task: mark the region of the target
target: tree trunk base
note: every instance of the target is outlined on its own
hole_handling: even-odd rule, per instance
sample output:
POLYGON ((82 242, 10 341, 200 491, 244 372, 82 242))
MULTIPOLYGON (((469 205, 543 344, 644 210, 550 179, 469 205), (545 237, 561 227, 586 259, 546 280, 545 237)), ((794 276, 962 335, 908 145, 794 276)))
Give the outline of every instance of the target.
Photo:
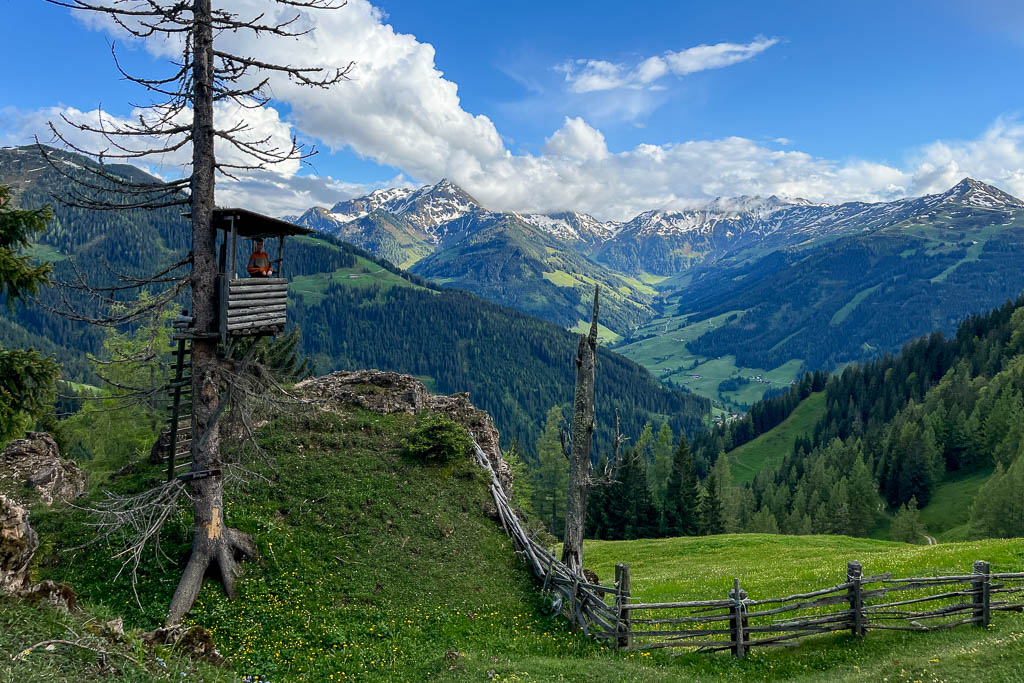
POLYGON ((237 598, 236 582, 242 571, 240 560, 244 558, 254 558, 259 555, 251 535, 232 528, 224 528, 222 532, 216 535, 209 533, 196 533, 193 544, 193 550, 171 602, 166 623, 167 627, 179 625, 196 600, 207 572, 212 566, 218 570, 221 583, 229 599, 233 600, 237 598))

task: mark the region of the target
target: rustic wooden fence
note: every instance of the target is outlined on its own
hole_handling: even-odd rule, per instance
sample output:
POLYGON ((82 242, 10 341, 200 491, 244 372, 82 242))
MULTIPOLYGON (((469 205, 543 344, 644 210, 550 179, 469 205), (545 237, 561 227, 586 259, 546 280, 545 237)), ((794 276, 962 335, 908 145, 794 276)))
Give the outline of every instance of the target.
POLYGON ((931 631, 969 624, 987 626, 994 611, 1023 611, 1024 602, 1015 602, 1023 591, 1024 573, 991 573, 989 562, 977 561, 969 575, 895 578, 890 574, 864 577, 860 562, 848 562, 846 581, 837 585, 786 597, 754 599, 741 587, 738 578, 723 599, 682 602, 636 603, 622 599, 618 646, 634 649, 692 647, 704 651, 728 650, 741 658, 753 647, 785 645, 805 637, 825 633, 847 631, 856 637, 862 637, 870 630, 931 631))
POLYGON ((741 659, 752 648, 795 644, 799 639, 820 634, 847 631, 859 638, 871 630, 935 631, 965 625, 988 626, 993 611, 1024 612, 1024 573, 992 573, 989 562, 977 561, 968 575, 896 578, 889 574, 864 576, 860 562, 848 562, 844 583, 785 597, 752 599, 737 579, 721 599, 673 602, 643 603, 632 601, 629 564, 618 563, 613 587, 591 583, 571 571, 524 530, 484 452, 476 445, 476 461, 491 475, 490 489, 503 527, 520 555, 546 590, 555 596, 556 608, 587 634, 612 641, 616 648, 635 650, 687 647, 707 652, 728 650, 741 659))

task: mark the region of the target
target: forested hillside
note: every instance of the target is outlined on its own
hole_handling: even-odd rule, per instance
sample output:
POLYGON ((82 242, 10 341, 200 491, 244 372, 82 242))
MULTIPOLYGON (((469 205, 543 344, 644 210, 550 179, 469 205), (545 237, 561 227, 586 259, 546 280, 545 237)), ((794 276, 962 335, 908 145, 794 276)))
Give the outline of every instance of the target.
POLYGON ((672 448, 643 446, 627 449, 617 467, 618 483, 592 497, 588 530, 593 537, 610 539, 737 532, 871 536, 916 543, 936 535, 945 540, 1024 536, 1024 360, 1024 296, 986 314, 967 317, 951 339, 938 332, 906 344, 900 353, 846 368, 840 374, 808 373, 789 390, 754 405, 747 415, 699 434, 690 448, 684 441, 676 445, 669 469, 666 454, 672 448), (799 408, 800 420, 790 424, 787 419, 799 408))
MULTIPOLYGON (((563 329, 456 290, 439 292, 426 281, 331 236, 317 235, 290 239, 285 250, 284 273, 293 280, 290 326, 301 331, 304 351, 316 358, 318 371, 375 367, 431 377, 438 392, 469 391, 477 404, 492 412, 505 439, 515 439, 531 454, 546 413, 552 406, 571 401, 576 338, 563 329)), ((57 217, 33 251, 37 258, 57 261, 54 280, 73 282, 79 273, 94 286, 114 283, 119 273, 141 278, 184 257, 188 226, 178 207, 148 212, 90 211, 70 207, 57 200, 73 190, 72 179, 87 173, 81 167, 92 162, 79 155, 52 151, 55 169, 36 148, 0 149, 0 182, 12 185, 17 203, 28 208, 51 204, 57 217)), ((700 429, 710 408, 707 400, 659 385, 642 367, 612 353, 602 352, 599 373, 598 447, 606 444, 618 409, 625 429, 638 433, 646 421, 669 421, 675 431, 693 434, 700 429)), ((102 353, 103 329, 54 314, 41 306, 20 306, 0 314, 0 343, 12 347, 37 347, 62 361, 65 379, 89 383, 98 381, 84 355, 102 353)), ((85 313, 94 312, 96 304, 88 294, 56 287, 41 294, 44 305, 60 306, 62 296, 68 296, 85 313)), ((107 168, 138 180, 148 177, 131 165, 107 168)))
POLYGON ((1009 537, 1024 534, 1024 500, 1020 495, 1024 474, 1024 351, 1024 301, 1023 297, 985 314, 966 319, 951 340, 939 332, 907 344, 899 354, 848 368, 825 385, 826 412, 807 439, 800 439, 778 470, 762 472, 753 484, 745 513, 772 520, 783 533, 800 533, 806 530, 864 535, 872 524, 860 501, 877 493, 890 510, 898 510, 892 534, 906 533, 895 524, 909 521, 914 530, 917 507, 944 503, 936 495, 946 481, 962 481, 970 475, 993 473, 981 487, 969 508, 969 526, 961 532, 972 537, 1009 537))
POLYGON ((847 361, 867 359, 883 351, 897 349, 909 338, 928 330, 953 331, 962 319, 1018 295, 1024 287, 1024 277, 1019 268, 1024 252, 1024 224, 983 237, 961 232, 944 243, 905 230, 845 239, 809 250, 778 253, 751 266, 719 269, 680 296, 681 312, 699 312, 694 321, 735 310, 746 311, 734 322, 720 327, 689 343, 689 350, 700 355, 734 354, 739 365, 773 369, 790 359, 801 358, 809 369, 830 369, 847 361))
MULTIPOLYGON (((373 367, 432 377, 439 392, 469 391, 473 402, 493 415, 504 436, 514 438, 527 453, 532 453, 550 407, 571 402, 575 369, 573 363, 578 337, 554 325, 457 291, 399 287, 383 290, 331 284, 317 303, 307 303, 305 296, 297 298, 293 318, 297 327, 303 330, 304 347, 317 361, 319 371, 373 367)), ((667 422, 675 432, 693 435, 701 430, 710 407, 707 399, 659 385, 643 367, 602 348, 599 352, 596 387, 597 429, 595 435, 598 450, 606 450, 614 430, 615 412, 619 412, 623 433, 637 435, 647 421, 667 422)))

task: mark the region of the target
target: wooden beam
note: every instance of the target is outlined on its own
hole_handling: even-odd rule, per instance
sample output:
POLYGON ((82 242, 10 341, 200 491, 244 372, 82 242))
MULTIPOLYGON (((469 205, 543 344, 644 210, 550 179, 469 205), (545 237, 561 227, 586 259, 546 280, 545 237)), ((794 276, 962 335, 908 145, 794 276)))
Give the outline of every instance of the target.
POLYGON ((235 309, 229 309, 227 313, 228 324, 234 321, 247 318, 254 316, 271 317, 278 317, 286 312, 287 307, 284 303, 279 305, 239 308, 235 309))

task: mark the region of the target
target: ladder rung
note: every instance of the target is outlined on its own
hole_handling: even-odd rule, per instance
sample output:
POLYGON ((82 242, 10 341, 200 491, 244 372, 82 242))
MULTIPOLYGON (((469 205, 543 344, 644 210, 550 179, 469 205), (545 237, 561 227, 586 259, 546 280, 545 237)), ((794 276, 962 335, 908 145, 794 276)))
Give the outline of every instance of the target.
POLYGON ((190 461, 188 462, 184 462, 175 465, 174 469, 177 470, 181 469, 185 467, 191 466, 192 463, 190 461))

